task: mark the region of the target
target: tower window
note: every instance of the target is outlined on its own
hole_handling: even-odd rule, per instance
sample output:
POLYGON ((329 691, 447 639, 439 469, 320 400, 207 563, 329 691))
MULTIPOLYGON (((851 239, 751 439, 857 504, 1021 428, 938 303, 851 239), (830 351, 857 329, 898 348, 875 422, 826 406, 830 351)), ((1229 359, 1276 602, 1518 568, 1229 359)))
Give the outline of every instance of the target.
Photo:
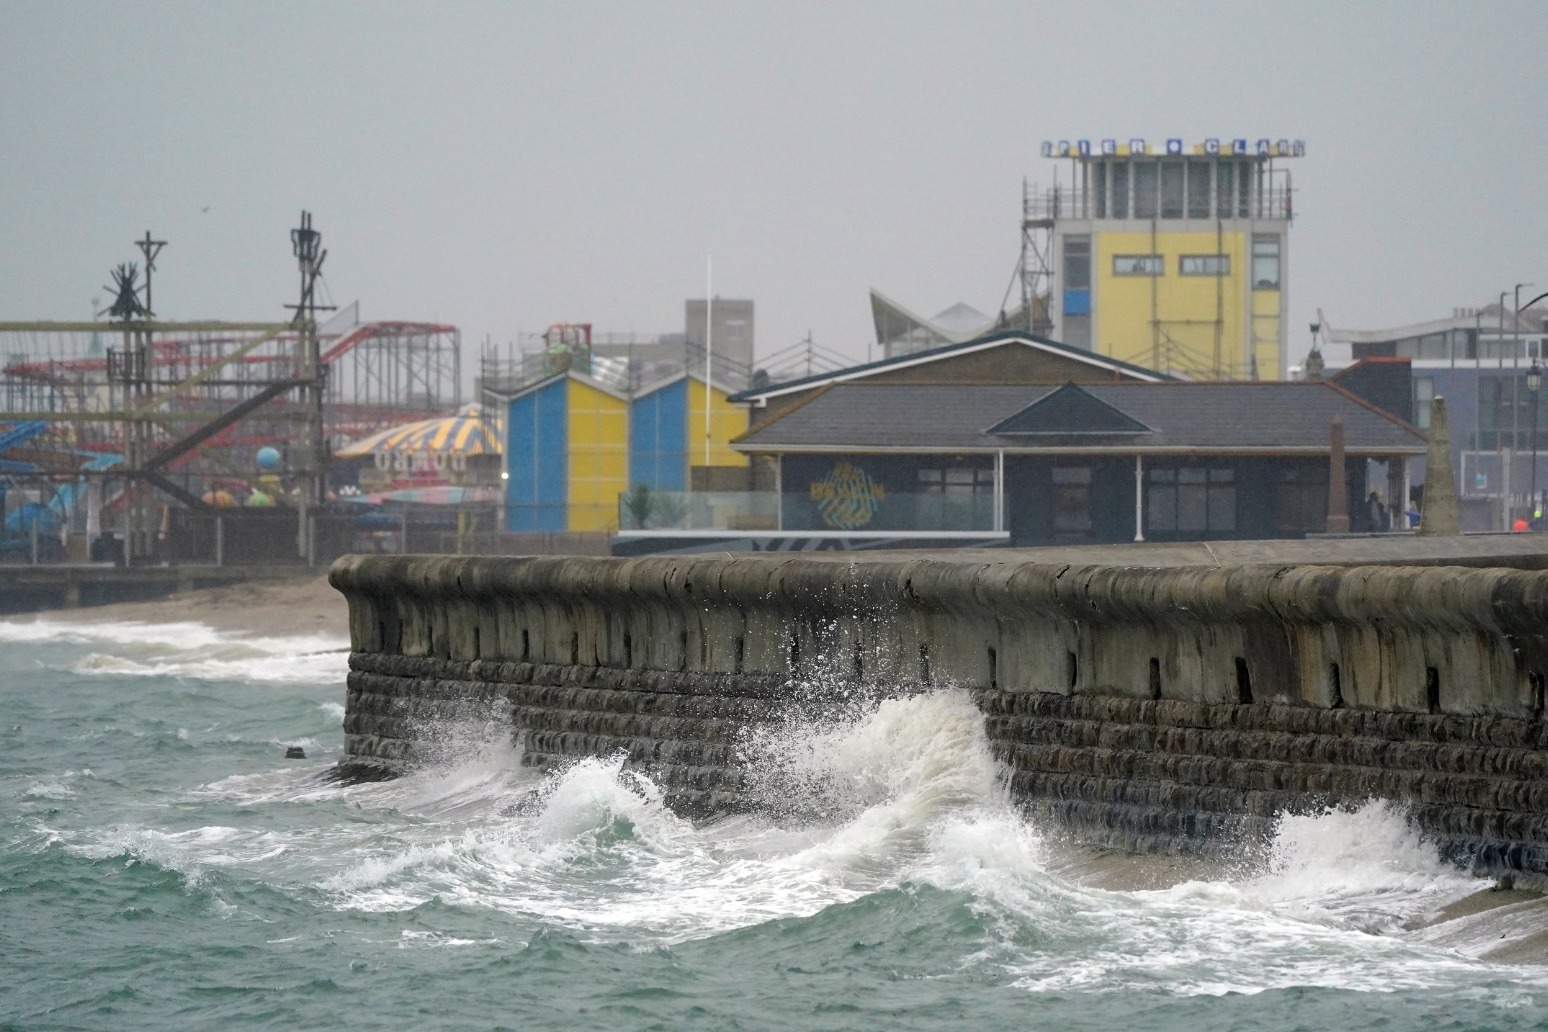
POLYGON ((1180 161, 1168 161, 1161 164, 1161 217, 1166 218, 1182 218, 1185 212, 1184 198, 1185 194, 1185 165, 1180 161))
POLYGON ((1067 289, 1086 289, 1090 288, 1091 268, 1090 237, 1084 235, 1076 236, 1072 235, 1064 237, 1063 246, 1065 285, 1067 289))
POLYGON ((1164 268, 1162 255, 1149 255, 1114 255, 1113 260, 1113 275, 1118 276, 1163 276, 1164 268))
POLYGON ((1186 276, 1225 276, 1230 274, 1230 256, 1222 254, 1211 255, 1183 255, 1179 257, 1179 274, 1186 276))
POLYGON ((1281 285, 1281 259, 1279 238, 1274 235, 1254 235, 1252 245, 1252 284, 1254 290, 1279 290, 1281 285))
POLYGON ((1111 213, 1113 218, 1120 219, 1125 219, 1129 217, 1130 208, 1129 199, 1130 165, 1121 162, 1112 164, 1111 175, 1111 213))
POLYGON ((1155 161, 1139 162, 1134 165, 1134 217, 1144 219, 1156 217, 1158 209, 1158 178, 1159 166, 1155 161))
POLYGON ((1212 167, 1208 160, 1201 159, 1189 159, 1187 163, 1187 176, 1188 218, 1193 219, 1203 219, 1210 217, 1211 173, 1212 167))

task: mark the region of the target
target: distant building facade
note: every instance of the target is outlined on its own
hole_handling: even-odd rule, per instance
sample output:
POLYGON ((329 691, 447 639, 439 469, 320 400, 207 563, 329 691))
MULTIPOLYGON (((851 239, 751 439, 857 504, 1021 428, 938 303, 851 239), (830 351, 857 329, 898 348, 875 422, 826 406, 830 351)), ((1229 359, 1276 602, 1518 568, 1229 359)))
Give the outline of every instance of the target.
POLYGON ((1539 378, 1537 392, 1530 388, 1534 363, 1541 374, 1548 341, 1548 308, 1529 308, 1518 317, 1506 306, 1493 305, 1475 309, 1457 309, 1451 317, 1387 329, 1353 330, 1326 328, 1323 355, 1330 371, 1345 365, 1400 360, 1411 368, 1410 401, 1413 420, 1420 429, 1428 429, 1430 401, 1437 396, 1446 398, 1453 448, 1453 467, 1458 480, 1459 513, 1464 531, 1507 530, 1516 515, 1535 509, 1548 491, 1548 406, 1540 396, 1545 389, 1539 378), (1535 456, 1537 500, 1532 498, 1535 456))
POLYGON ((729 396, 749 385, 755 332, 752 300, 714 300, 711 348, 704 349, 705 302, 687 301, 685 332, 651 336, 594 333, 590 324, 554 324, 545 333, 524 338, 519 354, 484 355, 479 386, 488 412, 498 413, 504 433, 503 528, 511 532, 611 531, 628 522, 623 496, 636 492, 636 511, 670 512, 681 505, 680 494, 722 483, 744 490, 749 483, 748 458, 730 449, 729 442, 748 428, 747 406, 728 402, 729 396))
POLYGON ((723 356, 726 361, 750 372, 754 361, 756 330, 755 307, 752 299, 730 299, 715 297, 712 306, 702 299, 690 299, 685 302, 684 336, 690 345, 702 352, 706 344, 706 320, 712 335, 709 344, 712 353, 723 356))
POLYGON ((1047 242, 1023 252, 1043 262, 1051 337, 1108 356, 1197 379, 1282 379, 1286 374, 1289 231, 1293 214, 1289 172, 1283 160, 1304 155, 1301 142, 1222 138, 1186 146, 1181 139, 1045 141, 1043 156, 1069 160, 1071 183, 1048 190, 1028 190, 1024 202, 1024 235, 1047 242))

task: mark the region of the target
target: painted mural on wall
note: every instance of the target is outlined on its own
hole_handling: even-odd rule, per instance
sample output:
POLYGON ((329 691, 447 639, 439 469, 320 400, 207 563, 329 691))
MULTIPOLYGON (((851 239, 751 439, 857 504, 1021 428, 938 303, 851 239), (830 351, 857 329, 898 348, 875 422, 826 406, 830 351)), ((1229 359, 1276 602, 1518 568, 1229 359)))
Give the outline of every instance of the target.
POLYGON ((886 488, 863 469, 848 461, 838 461, 828 474, 810 485, 810 496, 818 505, 819 514, 827 527, 840 530, 853 530, 869 526, 876 514, 879 503, 886 497, 886 488))

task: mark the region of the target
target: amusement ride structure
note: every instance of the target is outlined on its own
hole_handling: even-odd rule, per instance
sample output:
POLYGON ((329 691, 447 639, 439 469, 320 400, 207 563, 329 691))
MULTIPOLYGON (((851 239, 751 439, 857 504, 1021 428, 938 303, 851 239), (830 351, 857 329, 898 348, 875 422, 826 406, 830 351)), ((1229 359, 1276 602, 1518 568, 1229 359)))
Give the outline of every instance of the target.
POLYGON ((300 292, 289 322, 161 321, 153 310, 151 289, 156 257, 166 243, 147 234, 135 243, 143 255, 143 285, 139 267, 129 262, 111 270, 113 300, 97 322, 0 322, 0 501, 6 486, 35 488, 58 521, 75 521, 93 535, 101 512, 119 515, 128 559, 144 554, 158 509, 165 504, 202 509, 223 489, 258 490, 260 478, 278 476, 300 513, 299 554, 309 555, 305 513, 326 498, 328 466, 333 449, 386 427, 454 410, 461 404, 460 333, 449 324, 398 321, 359 322, 357 302, 320 325, 317 316, 334 308, 317 302, 316 289, 326 254, 306 212, 291 237, 300 272, 300 292), (265 446, 277 450, 282 459, 274 472, 257 468, 252 457, 265 446))

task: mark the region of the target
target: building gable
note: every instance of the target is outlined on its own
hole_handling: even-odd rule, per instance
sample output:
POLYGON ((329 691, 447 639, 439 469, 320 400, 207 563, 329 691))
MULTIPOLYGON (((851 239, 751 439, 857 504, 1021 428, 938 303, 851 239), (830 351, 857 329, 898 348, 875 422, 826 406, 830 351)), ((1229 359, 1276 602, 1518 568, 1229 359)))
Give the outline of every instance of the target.
POLYGON ((1067 383, 992 427, 988 433, 1002 435, 1101 435, 1150 433, 1152 429, 1108 403, 1100 400, 1073 383, 1067 383))

